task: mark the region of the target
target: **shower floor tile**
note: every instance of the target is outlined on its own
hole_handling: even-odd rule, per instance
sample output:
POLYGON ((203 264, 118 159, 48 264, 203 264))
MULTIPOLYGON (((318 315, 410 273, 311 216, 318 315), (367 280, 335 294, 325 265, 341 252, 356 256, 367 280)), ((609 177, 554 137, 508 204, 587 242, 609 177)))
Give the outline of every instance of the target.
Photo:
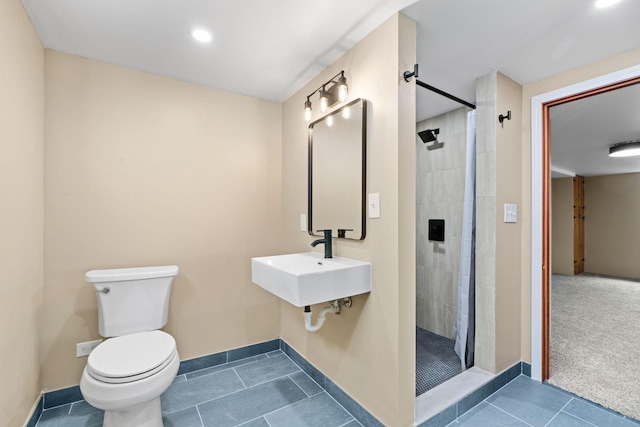
POLYGON ((454 341, 420 328, 416 328, 416 397, 435 387, 443 383, 462 372, 460 360, 454 350, 454 341))
MULTIPOLYGON (((328 394, 282 351, 278 350, 259 357, 252 357, 185 375, 180 375, 162 396, 163 420, 166 427, 246 426, 251 427, 285 426, 362 427, 360 423, 328 394)), ((101 427, 104 412, 92 407, 83 401, 44 410, 35 427, 101 427)))

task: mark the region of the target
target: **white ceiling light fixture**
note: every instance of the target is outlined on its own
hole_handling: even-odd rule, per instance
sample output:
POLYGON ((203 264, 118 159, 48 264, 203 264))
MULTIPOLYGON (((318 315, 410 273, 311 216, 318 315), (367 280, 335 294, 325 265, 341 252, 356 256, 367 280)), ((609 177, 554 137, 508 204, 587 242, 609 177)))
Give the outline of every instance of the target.
POLYGON ((191 34, 194 39, 202 43, 207 43, 211 41, 212 40, 212 36, 210 32, 204 29, 200 28, 196 28, 191 31, 191 34))
POLYGON ((609 148, 609 157, 623 157, 640 156, 640 140, 631 141, 617 144, 615 144, 609 148))
POLYGON ((615 4, 620 2, 622 0, 597 0, 595 4, 595 7, 598 8, 606 8, 611 6, 615 4))

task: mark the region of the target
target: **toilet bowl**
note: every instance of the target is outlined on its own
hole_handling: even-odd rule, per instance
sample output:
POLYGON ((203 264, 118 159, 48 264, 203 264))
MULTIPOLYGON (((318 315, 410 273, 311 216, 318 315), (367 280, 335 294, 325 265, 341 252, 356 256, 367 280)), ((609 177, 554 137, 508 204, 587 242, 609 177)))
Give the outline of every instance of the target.
POLYGON ((104 427, 114 426, 123 427, 133 426, 144 427, 163 427, 160 404, 160 395, 171 385, 177 374, 180 362, 174 339, 168 334, 161 331, 149 331, 111 338, 103 342, 92 351, 81 378, 80 388, 86 401, 94 407, 105 410, 104 427))
POLYGON ((160 330, 167 322, 169 299, 173 278, 179 272, 176 266, 152 267, 89 271, 85 277, 95 286, 98 304, 99 334, 108 339, 101 343, 90 353, 80 381, 80 390, 85 400, 91 405, 105 411, 103 427, 163 427, 160 396, 173 382, 178 372, 180 361, 174 337, 160 330))

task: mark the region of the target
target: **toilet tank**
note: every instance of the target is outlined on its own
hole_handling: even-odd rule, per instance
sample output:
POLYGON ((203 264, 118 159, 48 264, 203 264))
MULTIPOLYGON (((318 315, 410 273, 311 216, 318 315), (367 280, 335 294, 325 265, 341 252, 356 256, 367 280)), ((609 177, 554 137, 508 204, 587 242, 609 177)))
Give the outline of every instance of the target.
POLYGON ((133 333, 160 329, 167 323, 170 295, 173 280, 180 270, 176 265, 98 270, 93 270, 86 273, 86 280, 94 285, 96 291, 98 310, 99 332, 102 337, 114 337, 133 333))

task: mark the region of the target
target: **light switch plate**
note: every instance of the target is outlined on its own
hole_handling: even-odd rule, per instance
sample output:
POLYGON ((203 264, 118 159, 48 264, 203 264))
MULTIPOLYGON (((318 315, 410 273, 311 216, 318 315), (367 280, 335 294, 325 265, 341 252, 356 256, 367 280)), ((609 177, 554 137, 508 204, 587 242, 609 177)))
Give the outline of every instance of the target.
POLYGON ((368 195, 368 204, 369 218, 380 218, 380 193, 372 193, 368 195))
POLYGON ((507 223, 516 223, 517 221, 517 205, 515 204, 504 204, 504 222, 507 223))
POLYGON ((306 232, 307 230, 307 223, 306 214, 300 214, 300 222, 299 227, 301 232, 306 232))

